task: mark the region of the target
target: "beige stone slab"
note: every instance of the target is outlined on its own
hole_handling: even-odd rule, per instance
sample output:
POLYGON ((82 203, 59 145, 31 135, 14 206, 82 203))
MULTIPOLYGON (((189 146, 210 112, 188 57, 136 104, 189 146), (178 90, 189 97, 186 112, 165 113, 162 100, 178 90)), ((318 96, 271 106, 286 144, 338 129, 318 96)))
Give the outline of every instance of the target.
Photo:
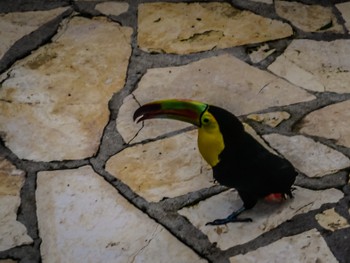
POLYGON ((212 186, 213 184, 212 172, 200 155, 197 145, 197 131, 191 131, 185 133, 161 140, 145 144, 140 144, 126 149, 110 158, 106 164, 106 170, 116 177, 124 182, 136 192, 148 200, 156 202, 166 197, 173 197, 181 195, 204 188, 212 186))
POLYGON ((98 3, 95 7, 95 9, 102 13, 106 15, 113 15, 117 16, 127 11, 129 7, 129 4, 124 2, 105 2, 101 3, 98 3))
POLYGON ((300 135, 290 137, 278 134, 270 134, 262 136, 269 144, 269 145, 280 153, 292 163, 294 167, 295 167, 309 177, 321 177, 325 175, 334 173, 339 170, 343 169, 350 166, 350 160, 343 154, 329 147, 304 136, 300 135))
POLYGON ((345 21, 345 26, 349 31, 350 29, 350 2, 346 2, 342 3, 336 4, 336 8, 340 11, 342 16, 345 21))
POLYGON ((312 229, 303 233, 289 237, 285 237, 269 245, 247 253, 247 254, 240 255, 230 258, 230 263, 254 263, 258 261, 260 263, 268 263, 291 262, 295 263, 300 262, 308 263, 319 262, 325 262, 336 263, 338 262, 328 247, 327 244, 319 232, 315 229, 312 229))
POLYGON ((93 171, 91 167, 86 166, 75 170, 67 170, 44 172, 38 174, 36 197, 37 203, 38 222, 40 235, 43 241, 41 245, 41 253, 43 262, 81 262, 82 258, 86 262, 114 262, 118 263, 131 262, 204 262, 191 250, 180 242, 165 229, 126 201, 118 192, 101 177, 93 171))
MULTIPOLYGON (((247 114, 274 106, 280 106, 292 104, 300 102, 314 100, 314 96, 276 76, 265 71, 253 67, 230 55, 226 54, 208 58, 182 66, 162 68, 149 69, 140 81, 138 87, 130 97, 126 98, 120 109, 117 121, 117 128, 123 137, 127 142, 136 135, 142 126, 133 122, 132 117, 134 112, 139 106, 151 101, 162 99, 177 98, 184 98, 197 100, 221 107, 226 109, 238 116, 243 114, 247 114)), ((181 122, 160 120, 144 121, 144 127, 134 140, 134 142, 146 139, 153 138, 165 133, 188 126, 188 125, 181 122)))
POLYGON ((138 10, 138 44, 140 48, 148 52, 185 54, 209 50, 216 48, 225 48, 229 47, 262 42, 287 37, 293 34, 292 28, 286 23, 274 20, 257 15, 249 11, 242 11, 233 7, 227 3, 164 3, 148 3, 140 4, 138 10))
POLYGON ((249 51, 248 54, 250 58, 253 63, 258 63, 262 61, 277 50, 270 48, 268 44, 264 44, 253 50, 252 49, 250 53, 249 51))
POLYGON ((290 114, 287 112, 283 111, 279 111, 277 112, 271 112, 260 114, 251 114, 247 116, 247 118, 270 126, 271 127, 276 127, 285 120, 289 119, 290 118, 290 114))
POLYGON ((338 144, 343 146, 350 147, 350 100, 330 105, 315 111, 311 113, 304 117, 298 125, 298 130, 302 133, 316 136, 323 137, 334 140, 338 144))
POLYGON ((336 16, 333 13, 331 7, 326 7, 319 5, 308 5, 297 2, 291 1, 284 1, 276 0, 275 3, 275 9, 277 14, 283 18, 288 20, 295 26, 304 31, 309 32, 328 31, 340 33, 343 33, 343 29, 341 25, 338 24, 336 16))
POLYGON ((324 228, 331 231, 335 231, 341 229, 350 227, 350 226, 346 219, 338 214, 335 210, 336 209, 332 208, 324 211, 323 212, 316 215, 315 217, 318 223, 324 228))
POLYGON ((24 36, 29 34, 37 29, 41 26, 58 16, 68 9, 67 7, 63 7, 45 11, 38 11, 20 12, 16 12, 4 14, 0 14, 0 34, 1 38, 0 45, 0 60, 8 49, 18 40, 24 36))
POLYGON ((28 236, 26 227, 21 223, 17 221, 17 211, 20 205, 20 191, 24 183, 24 171, 16 169, 17 168, 4 158, 0 157, 0 252, 17 246, 30 244, 33 242, 32 238, 28 236))
POLYGON ((3 82, 0 91, 0 131, 4 134, 3 138, 10 149, 21 158, 42 161, 85 158, 91 156, 97 151, 102 133, 109 117, 108 102, 113 94, 123 87, 125 80, 129 57, 131 53, 130 40, 132 29, 109 21, 103 18, 95 19, 88 19, 80 17, 75 17, 69 21, 53 42, 42 47, 24 59, 18 62, 8 73, 9 77, 3 82))
POLYGON ((243 244, 250 241, 264 233, 269 231, 294 216, 300 214, 319 208, 323 203, 334 203, 343 197, 343 193, 335 189, 330 189, 322 191, 314 191, 298 187, 294 192, 294 198, 287 200, 282 203, 268 203, 264 201, 259 202, 254 208, 240 215, 241 218, 252 218, 254 222, 248 223, 233 223, 220 226, 206 226, 205 224, 218 218, 224 218, 232 212, 240 207, 242 203, 235 190, 230 190, 200 202, 197 205, 185 208, 179 211, 179 213, 189 219, 193 225, 199 228, 202 232, 206 234, 211 242, 217 242, 218 246, 224 250, 233 246, 243 244))
POLYGON ((276 59, 267 69, 296 85, 304 88, 310 90, 322 92, 325 91, 341 93, 350 93, 350 88, 348 84, 350 81, 350 40, 345 39, 341 40, 338 40, 326 42, 325 41, 303 40, 294 40, 288 47, 283 54, 276 59))

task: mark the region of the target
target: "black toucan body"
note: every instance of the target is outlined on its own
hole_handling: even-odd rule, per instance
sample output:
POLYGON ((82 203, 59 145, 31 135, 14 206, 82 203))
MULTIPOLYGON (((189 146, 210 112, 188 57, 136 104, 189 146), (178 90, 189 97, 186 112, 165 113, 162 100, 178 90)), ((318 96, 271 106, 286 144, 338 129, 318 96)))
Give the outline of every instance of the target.
POLYGON ((296 177, 297 173, 289 161, 271 153, 246 132, 241 122, 231 113, 219 107, 196 101, 171 99, 169 100, 156 101, 141 106, 134 114, 134 120, 142 121, 147 119, 158 118, 164 118, 180 120, 194 124, 198 127, 198 147, 203 157, 211 166, 213 170, 213 177, 222 185, 236 189, 243 202, 243 206, 224 219, 218 219, 207 224, 216 225, 224 224, 230 222, 239 222, 252 221, 248 218, 241 219, 237 217, 242 212, 255 206, 259 199, 275 194, 283 197, 287 196, 292 197, 291 189, 296 177))

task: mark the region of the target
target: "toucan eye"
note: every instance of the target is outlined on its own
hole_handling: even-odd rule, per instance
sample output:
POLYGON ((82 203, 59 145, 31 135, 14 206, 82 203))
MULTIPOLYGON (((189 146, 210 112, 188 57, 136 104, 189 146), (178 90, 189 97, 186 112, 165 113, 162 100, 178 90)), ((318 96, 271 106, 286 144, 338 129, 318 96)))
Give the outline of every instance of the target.
POLYGON ((209 123, 209 119, 207 118, 203 118, 203 123, 207 123, 205 124, 209 123))

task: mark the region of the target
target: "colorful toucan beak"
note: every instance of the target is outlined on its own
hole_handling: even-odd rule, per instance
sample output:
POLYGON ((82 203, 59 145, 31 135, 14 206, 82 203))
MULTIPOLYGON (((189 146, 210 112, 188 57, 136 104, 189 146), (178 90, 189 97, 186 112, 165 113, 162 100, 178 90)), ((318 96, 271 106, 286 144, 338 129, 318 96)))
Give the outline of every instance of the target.
POLYGON ((148 103, 142 106, 136 110, 133 117, 134 121, 137 119, 137 123, 138 122, 148 119, 159 118, 163 118, 179 120, 193 124, 199 127, 201 126, 200 120, 202 115, 208 107, 208 104, 196 101, 189 100, 171 99, 168 100, 162 100, 148 103))

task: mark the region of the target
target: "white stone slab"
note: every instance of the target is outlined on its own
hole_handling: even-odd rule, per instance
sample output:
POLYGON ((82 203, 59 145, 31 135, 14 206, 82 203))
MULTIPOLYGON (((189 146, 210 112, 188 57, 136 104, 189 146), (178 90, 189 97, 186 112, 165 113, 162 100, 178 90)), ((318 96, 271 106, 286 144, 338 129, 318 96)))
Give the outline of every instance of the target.
POLYGON ((18 40, 24 36, 29 34, 37 29, 41 26, 58 16, 68 9, 66 6, 46 11, 36 11, 20 12, 16 12, 4 14, 0 14, 0 34, 1 38, 0 45, 0 60, 8 49, 18 40))
POLYGON ((36 193, 38 216, 39 231, 42 239, 41 252, 43 262, 103 262, 113 262, 117 263, 132 262, 207 262, 202 260, 191 250, 180 242, 165 229, 126 201, 118 192, 101 177, 95 173, 90 167, 86 166, 75 170, 67 170, 44 172, 38 173, 37 189, 36 193))
POLYGON ((166 3, 144 3, 139 5, 138 12, 138 44, 141 49, 149 52, 168 53, 185 54, 218 48, 224 48, 252 43, 258 43, 270 40, 278 39, 287 37, 293 34, 292 28, 286 23, 257 15, 249 11, 240 10, 227 3, 166 3))
POLYGON ((293 1, 285 1, 275 0, 275 9, 277 14, 283 18, 288 20, 294 25, 300 29, 307 32, 330 31, 332 32, 343 33, 343 29, 341 25, 338 24, 336 16, 333 13, 331 7, 326 7, 319 5, 308 5, 293 1))
POLYGON ((302 119, 299 125, 299 131, 302 133, 322 137, 334 140, 337 144, 345 146, 350 148, 350 100, 342 102, 333 104, 312 112, 302 119))
POLYGON ((102 13, 106 15, 113 15, 117 16, 127 11, 129 7, 129 4, 124 2, 105 2, 101 3, 98 3, 95 7, 95 9, 102 13))
POLYGON ((325 175, 334 173, 339 170, 343 169, 350 166, 350 160, 343 154, 327 146, 313 140, 300 135, 290 137, 278 134, 270 134, 262 136, 269 144, 269 145, 280 153, 286 158, 299 170, 309 177, 321 177, 325 175))
POLYGON ((24 172, 21 170, 19 170, 8 161, 0 156, 0 252, 17 246, 31 244, 33 241, 31 237, 27 235, 27 230, 25 226, 21 223, 17 221, 17 212, 21 202, 20 197, 20 191, 24 183, 24 172))
POLYGON ((303 263, 319 262, 336 263, 338 262, 328 247, 327 244, 319 232, 315 229, 312 229, 303 233, 289 237, 285 237, 271 244, 243 255, 240 255, 230 258, 230 263, 253 263, 257 262, 262 263, 278 263, 283 262, 294 263, 305 262, 303 263))
POLYGON ((350 93, 350 87, 348 84, 350 81, 350 39, 342 39, 328 42, 322 41, 306 40, 293 40, 284 53, 275 60, 267 69, 286 79, 292 83, 303 88, 310 90, 322 92, 325 91, 341 93, 350 93))
POLYGON ((124 182, 136 192, 145 198, 149 201, 158 201, 166 197, 174 197, 204 188, 212 186, 213 177, 211 169, 202 158, 197 147, 197 131, 191 131, 165 139, 145 144, 140 144, 136 146, 128 148, 110 158, 106 164, 106 170, 116 177, 124 182))
MULTIPOLYGON (((221 107, 226 109, 238 116, 274 106, 280 106, 292 104, 300 102, 314 100, 314 96, 274 75, 251 66, 230 55, 221 55, 194 62, 184 66, 150 69, 147 72, 140 81, 138 87, 130 97, 126 98, 120 109, 117 121, 117 128, 123 137, 127 142, 137 134, 142 125, 133 122, 132 117, 134 112, 139 106, 151 101, 162 99, 179 98, 184 98, 197 100, 221 107), (134 96, 138 102, 134 101, 134 96)), ((160 120, 144 121, 144 126, 133 142, 156 137, 167 132, 186 127, 188 125, 181 122, 160 120)))
POLYGON ((345 21, 345 26, 349 31, 350 29, 350 2, 346 2, 342 3, 336 4, 336 8, 340 11, 342 16, 345 21))
POLYGON ((53 42, 42 47, 24 59, 20 61, 11 68, 0 90, 0 130, 4 135, 5 144, 20 158, 42 161, 73 159, 80 159, 92 156, 98 149, 102 133, 109 117, 108 103, 113 93, 123 88, 125 80, 128 61, 131 51, 130 42, 131 28, 123 27, 104 18, 94 19, 88 19, 80 17, 73 17, 58 35, 53 42))
POLYGON ((294 192, 294 198, 285 201, 281 203, 268 203, 264 201, 259 202, 255 207, 248 211, 242 213, 241 218, 252 218, 254 222, 248 223, 230 223, 226 225, 218 226, 206 226, 205 224, 218 218, 224 218, 232 212, 240 207, 242 203, 235 190, 230 190, 203 201, 192 207, 184 208, 178 212, 190 220, 193 225, 199 228, 202 232, 206 234, 211 242, 217 242, 218 246, 224 250, 230 247, 246 243, 266 232, 267 232, 296 215, 304 213, 318 208, 325 203, 334 203, 343 197, 343 193, 335 189, 330 189, 322 191, 314 191, 298 187, 294 192))

